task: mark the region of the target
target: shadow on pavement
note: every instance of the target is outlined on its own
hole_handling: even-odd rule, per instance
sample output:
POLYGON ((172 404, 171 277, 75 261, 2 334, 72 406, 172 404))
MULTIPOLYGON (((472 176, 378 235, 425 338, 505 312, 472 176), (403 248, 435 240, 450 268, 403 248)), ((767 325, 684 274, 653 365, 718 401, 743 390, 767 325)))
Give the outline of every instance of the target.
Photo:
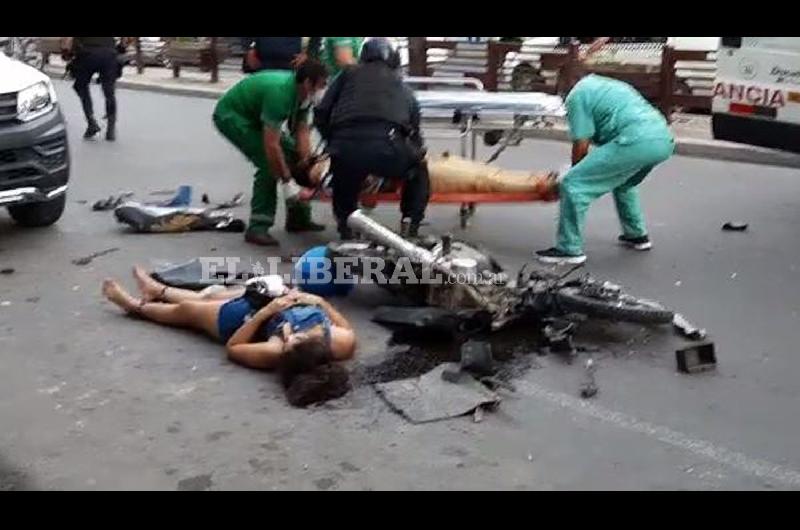
POLYGON ((19 491, 34 490, 33 484, 29 477, 25 473, 8 462, 4 456, 0 455, 0 492, 5 491, 19 491))

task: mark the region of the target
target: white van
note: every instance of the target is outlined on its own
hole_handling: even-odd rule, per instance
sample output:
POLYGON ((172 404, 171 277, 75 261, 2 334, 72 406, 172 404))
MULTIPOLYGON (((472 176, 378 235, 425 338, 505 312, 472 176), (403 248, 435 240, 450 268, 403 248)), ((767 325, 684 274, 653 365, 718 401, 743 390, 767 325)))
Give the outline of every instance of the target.
POLYGON ((712 125, 714 138, 796 152, 800 152, 800 37, 723 37, 717 59, 717 75, 714 85, 712 111, 712 125))

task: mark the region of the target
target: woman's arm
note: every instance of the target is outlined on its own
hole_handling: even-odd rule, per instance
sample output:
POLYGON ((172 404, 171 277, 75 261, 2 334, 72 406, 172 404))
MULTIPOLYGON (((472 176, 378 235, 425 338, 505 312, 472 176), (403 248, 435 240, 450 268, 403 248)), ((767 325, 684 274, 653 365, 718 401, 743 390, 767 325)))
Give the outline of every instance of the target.
POLYGON ((356 347, 356 336, 354 330, 334 325, 331 328, 331 338, 330 347, 332 358, 337 361, 347 360, 353 357, 356 347))
POLYGON ((238 344, 231 345, 230 341, 227 347, 228 357, 233 361, 247 367, 257 369, 270 369, 275 367, 284 353, 285 345, 284 341, 278 336, 273 336, 266 342, 238 344))
POLYGON ((323 298, 309 293, 299 293, 298 297, 299 303, 303 304, 320 306, 326 313, 330 319, 333 325, 338 326, 345 329, 352 330, 353 327, 348 320, 323 298))
POLYGON ((229 350, 233 346, 249 343, 253 336, 260 327, 264 323, 281 311, 298 303, 298 296, 295 294, 291 294, 272 300, 269 304, 261 309, 249 320, 236 330, 227 343, 229 350))

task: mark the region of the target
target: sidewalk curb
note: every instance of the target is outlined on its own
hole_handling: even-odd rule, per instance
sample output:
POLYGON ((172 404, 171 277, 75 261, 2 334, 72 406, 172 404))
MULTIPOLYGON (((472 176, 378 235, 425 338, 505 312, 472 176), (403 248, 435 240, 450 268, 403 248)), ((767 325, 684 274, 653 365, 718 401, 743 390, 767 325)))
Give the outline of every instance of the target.
POLYGON ((151 84, 134 81, 129 81, 122 79, 117 82, 117 87, 130 90, 145 91, 178 96, 197 97, 217 100, 224 92, 224 90, 211 88, 207 89, 188 87, 176 87, 151 84))
MULTIPOLYGON (((676 154, 689 157, 755 164, 796 168, 800 168, 800 154, 785 152, 729 142, 688 138, 677 138, 676 143, 676 154)), ((120 79, 117 83, 117 87, 130 90, 145 91, 177 96, 196 97, 215 100, 219 98, 226 90, 212 87, 207 88, 166 86, 143 82, 120 79)), ((525 138, 559 141, 565 142, 569 141, 567 131, 562 128, 550 128, 526 131, 525 138)), ((51 70, 44 72, 52 78, 61 79, 64 72, 55 72, 51 70)))
MULTIPOLYGON (((736 162, 796 168, 800 168, 800 154, 774 150, 730 142, 689 138, 677 138, 675 153, 682 156, 736 162)), ((537 129, 526 131, 525 138, 568 142, 569 138, 566 128, 537 129)))

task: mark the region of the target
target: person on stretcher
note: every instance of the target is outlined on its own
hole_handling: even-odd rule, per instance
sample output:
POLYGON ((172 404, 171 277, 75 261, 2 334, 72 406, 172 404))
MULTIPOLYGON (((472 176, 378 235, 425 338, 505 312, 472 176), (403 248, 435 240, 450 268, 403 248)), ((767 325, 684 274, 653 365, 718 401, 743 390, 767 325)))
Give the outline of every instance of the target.
MULTIPOLYGON (((452 155, 446 152, 440 155, 428 155, 426 159, 430 181, 430 193, 439 194, 454 193, 473 194, 498 193, 531 194, 534 200, 553 201, 558 199, 556 173, 544 171, 531 172, 516 170, 510 170, 452 155)), ((302 174, 295 177, 300 184, 308 188, 299 196, 303 200, 310 200, 322 194, 331 195, 328 172, 330 167, 329 161, 324 156, 313 160, 311 166, 303 169, 302 174)), ((361 188, 362 202, 369 200, 371 194, 397 192, 403 183, 401 179, 385 179, 370 175, 365 180, 361 188)))

